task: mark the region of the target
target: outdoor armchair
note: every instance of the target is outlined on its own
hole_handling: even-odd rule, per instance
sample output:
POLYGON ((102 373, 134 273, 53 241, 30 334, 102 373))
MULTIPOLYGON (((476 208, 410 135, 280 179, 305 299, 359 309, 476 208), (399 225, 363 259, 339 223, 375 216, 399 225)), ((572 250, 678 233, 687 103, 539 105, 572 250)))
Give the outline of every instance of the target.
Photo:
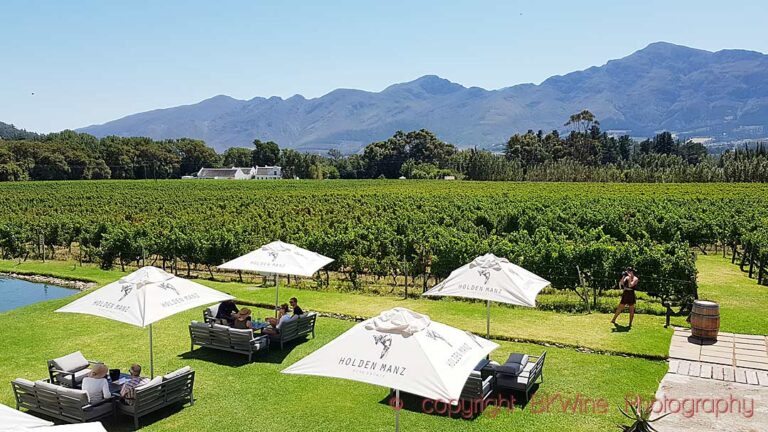
POLYGON ((87 376, 90 372, 89 365, 99 362, 87 360, 80 351, 79 351, 51 360, 47 362, 50 383, 72 388, 80 388, 83 378, 87 376))
POLYGON ((517 374, 511 373, 507 368, 511 365, 507 364, 496 367, 496 385, 497 389, 504 389, 514 391, 519 391, 525 393, 527 402, 530 398, 530 390, 540 378, 543 383, 543 369, 546 356, 546 351, 539 356, 528 356, 528 361, 517 374), (535 362, 530 360, 536 358, 535 362))

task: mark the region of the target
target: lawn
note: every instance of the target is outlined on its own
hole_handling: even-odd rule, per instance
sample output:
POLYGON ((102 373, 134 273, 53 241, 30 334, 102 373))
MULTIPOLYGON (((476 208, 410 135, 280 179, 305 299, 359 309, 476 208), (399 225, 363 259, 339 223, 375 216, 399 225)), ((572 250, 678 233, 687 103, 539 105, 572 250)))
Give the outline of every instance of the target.
MULTIPOLYGON (((502 339, 511 340, 553 343, 586 348, 598 351, 651 357, 661 359, 667 356, 672 330, 663 328, 664 316, 638 315, 630 332, 625 328, 616 328, 609 323, 612 314, 598 313, 587 314, 577 313, 572 314, 518 307, 509 307, 495 304, 491 308, 491 335, 502 339)), ((374 316, 383 310, 398 306, 409 308, 428 315, 434 319, 481 334, 485 334, 485 303, 472 303, 446 298, 437 300, 423 299, 404 299, 392 296, 303 290, 283 285, 279 289, 281 303, 293 296, 297 296, 304 307, 316 311, 363 317, 374 316)), ((92 266, 78 266, 62 262, 29 262, 18 265, 10 261, 0 261, 0 271, 22 271, 55 275, 59 274, 71 278, 81 277, 103 284, 119 278, 122 273, 114 271, 104 272, 92 266)), ((275 304, 275 288, 260 288, 255 284, 198 280, 202 283, 233 295, 242 301, 267 304, 275 304)), ((629 317, 625 314, 619 319, 619 323, 627 323, 629 317)), ((683 323, 683 318, 678 318, 676 322, 683 323)))
MULTIPOLYGON (((616 407, 627 394, 653 395, 666 370, 666 362, 636 356, 666 357, 671 331, 663 328, 663 316, 639 315, 631 331, 614 332, 607 314, 571 314, 495 305, 492 309, 492 335, 506 339, 517 338, 538 343, 504 342, 491 358, 502 362, 510 352, 538 353, 548 350, 544 382, 537 391, 538 398, 524 407, 518 404, 512 412, 490 410, 475 420, 452 419, 418 412, 418 405, 401 413, 404 430, 594 431, 612 429, 621 418, 616 407), (576 398, 603 399, 611 405, 605 414, 563 412, 563 404, 576 398), (551 344, 574 345, 635 356, 629 357, 580 352, 572 348, 560 348, 551 344), (544 411, 544 401, 556 401, 544 411)), ((165 410, 145 420, 146 430, 245 430, 255 427, 266 430, 389 430, 393 424, 393 413, 386 403, 387 390, 375 386, 326 378, 281 375, 279 371, 325 344, 354 324, 348 320, 319 318, 316 339, 257 356, 255 362, 248 364, 245 357, 198 348, 190 354, 186 323, 193 319, 200 319, 202 311, 194 309, 155 324, 155 348, 156 370, 163 373, 190 364, 196 371, 196 406, 165 410)), ((58 299, 0 314, 0 342, 5 348, 0 354, 0 375, 7 383, 15 377, 42 378, 46 376, 45 360, 80 349, 89 358, 102 360, 112 367, 127 368, 133 361, 148 364, 148 338, 145 330, 95 317, 51 313, 72 299, 58 299)), ((280 291, 281 302, 295 295, 306 309, 366 317, 395 306, 405 306, 429 315, 434 319, 482 334, 485 330, 484 304, 450 300, 403 299, 396 297, 304 290, 282 284, 280 291)), ((757 286, 726 259, 710 256, 698 256, 700 297, 721 302, 722 330, 765 334, 766 287, 757 286)), ((119 278, 123 273, 63 262, 25 262, 0 261, 0 271, 27 272, 94 281, 101 285, 119 278)), ((242 301, 273 304, 274 288, 259 288, 252 283, 199 281, 232 294, 242 301)), ((0 403, 14 404, 10 385, 0 389, 0 403)), ((126 419, 107 426, 111 430, 125 430, 131 423, 126 419)), ((268 314, 267 310, 258 308, 257 313, 268 314)))
MULTIPOLYGON (((250 365, 243 356, 198 348, 190 354, 186 324, 199 316, 201 311, 189 311, 160 322, 154 326, 156 371, 165 372, 190 364, 196 371, 195 406, 182 409, 168 409, 145 420, 146 430, 246 430, 252 428, 263 430, 389 430, 393 424, 393 413, 386 403, 387 390, 376 386, 327 378, 281 375, 281 370, 329 341, 350 327, 352 322, 328 318, 318 319, 316 339, 258 356, 250 365)), ((626 393, 638 393, 646 397, 653 394, 666 369, 665 362, 576 352, 572 350, 537 345, 502 342, 502 347, 492 355, 497 362, 513 351, 537 354, 546 349, 545 381, 539 389, 540 401, 494 416, 492 409, 476 420, 451 419, 412 411, 404 411, 401 420, 405 430, 461 431, 465 430, 536 431, 564 430, 573 431, 609 430, 620 418, 614 404, 621 402, 626 393), (562 412, 561 402, 578 396, 596 399, 601 398, 611 404, 606 414, 562 412), (545 395, 558 401, 546 412, 541 412, 545 395)), ((0 357, 0 376, 6 383, 16 377, 37 379, 46 377, 45 360, 80 349, 87 357, 106 362, 109 366, 125 369, 135 360, 146 365, 148 359, 147 334, 145 330, 95 317, 52 313, 54 309, 68 303, 69 298, 37 304, 0 315, 0 325, 4 329, 0 341, 4 348, 0 357)), ((5 385, 0 392, 0 402, 13 405, 11 386, 5 385)), ((111 430, 125 430, 131 423, 128 418, 107 426, 111 430)))
POLYGON ((697 259, 697 265, 699 272, 699 298, 714 301, 720 304, 721 324, 720 331, 752 334, 768 334, 768 287, 758 285, 754 279, 748 279, 746 272, 741 272, 738 266, 731 264, 730 258, 725 258, 716 255, 699 255, 697 259))

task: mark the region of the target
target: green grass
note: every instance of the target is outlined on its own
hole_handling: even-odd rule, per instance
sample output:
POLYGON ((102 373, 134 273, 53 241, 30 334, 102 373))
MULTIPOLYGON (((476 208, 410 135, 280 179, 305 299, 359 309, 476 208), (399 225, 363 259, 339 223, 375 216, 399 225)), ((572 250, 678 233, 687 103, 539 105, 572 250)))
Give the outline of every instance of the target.
MULTIPOLYGON (((663 358, 667 356, 672 330, 663 328, 664 316, 637 315, 631 331, 617 331, 609 322, 612 314, 600 313, 585 314, 581 313, 570 314, 529 308, 511 307, 494 304, 491 309, 491 335, 504 339, 556 343, 587 348, 599 351, 663 358)), ((394 306, 406 307, 428 315, 434 319, 481 334, 485 334, 485 303, 473 303, 447 298, 436 300, 418 298, 405 300, 399 297, 381 295, 377 296, 335 292, 301 290, 283 285, 279 290, 281 304, 293 296, 298 297, 303 306, 314 311, 335 313, 368 318, 394 306)), ((70 263, 58 262, 29 262, 18 265, 10 261, 0 261, 0 271, 14 271, 41 272, 52 275, 61 274, 74 278, 83 277, 103 284, 119 278, 122 273, 114 271, 103 272, 92 266, 74 266, 70 263)), ((275 298, 274 288, 259 288, 255 284, 198 280, 199 282, 234 295, 240 300, 259 303, 274 304, 275 298)), ((627 323, 629 317, 625 313, 618 322, 627 323)))
MULTIPOLYGON (((353 325, 348 321, 320 317, 317 326, 317 338, 288 348, 283 352, 274 350, 248 364, 243 356, 198 348, 190 354, 186 325, 190 320, 199 318, 200 310, 194 310, 179 314, 156 324, 154 328, 156 371, 163 373, 189 364, 196 370, 195 405, 181 409, 168 409, 147 418, 143 424, 148 431, 184 430, 246 430, 252 428, 263 430, 390 430, 393 426, 393 412, 384 402, 387 389, 361 383, 327 378, 281 375, 281 370, 315 350, 353 325)), ((564 399, 577 397, 602 398, 611 404, 607 414, 534 413, 535 404, 493 416, 491 410, 476 420, 452 419, 405 410, 401 418, 404 430, 457 431, 476 430, 521 431, 546 431, 557 430, 580 431, 609 430, 621 419, 615 405, 622 401, 625 393, 640 394, 647 397, 653 394, 666 369, 665 362, 576 352, 572 350, 549 347, 545 369, 545 382, 539 387, 539 395, 564 399)), ((0 353, 0 376, 7 383, 15 377, 37 379, 46 377, 45 360, 80 349, 89 358, 104 361, 111 367, 125 369, 133 362, 148 363, 148 339, 146 330, 95 317, 73 314, 57 314, 52 312, 72 299, 59 299, 0 314, 0 342, 4 348, 0 353)), ((499 361, 512 351, 537 354, 546 348, 538 345, 503 342, 492 358, 499 361)), ((0 387, 0 402, 14 405, 9 384, 0 387)), ((126 430, 132 422, 124 418, 116 424, 108 424, 109 430, 126 430)), ((350 296, 349 302, 362 306, 366 299, 360 296, 350 296)))
MULTIPOLYGON (((320 317, 316 338, 281 351, 274 350, 248 364, 245 357, 200 348, 190 354, 186 323, 201 316, 201 310, 191 310, 155 324, 155 368, 160 374, 190 364, 196 371, 196 404, 192 407, 166 409, 145 419, 145 430, 240 430, 252 427, 267 430, 299 429, 310 430, 389 430, 393 424, 393 413, 386 403, 387 389, 355 382, 326 378, 281 375, 280 371, 330 341, 354 324, 348 321, 320 317), (274 403, 277 398, 291 403, 274 403)), ((574 431, 610 430, 622 420, 616 408, 627 394, 653 395, 666 370, 666 362, 640 358, 584 353, 569 348, 503 341, 491 358, 500 362, 511 352, 548 353, 544 382, 538 389, 539 400, 510 412, 491 409, 475 420, 450 419, 409 410, 403 411, 401 420, 405 430, 463 431, 470 430, 529 431, 569 430, 574 431), (607 414, 561 412, 561 401, 577 398, 603 399, 610 404, 607 414), (549 412, 539 413, 544 397, 558 399, 549 412)), ((17 377, 46 378, 45 360, 78 350, 113 367, 125 369, 133 362, 148 363, 148 339, 146 330, 95 317, 52 313, 72 298, 45 302, 0 314, 0 345, 0 376, 6 383, 17 377)), ((612 332, 608 314, 569 314, 493 305, 491 333, 498 336, 583 346, 595 349, 663 357, 667 353, 670 331, 662 327, 663 316, 637 315, 635 328, 628 332, 612 332)), ((430 315, 433 319, 483 334, 485 305, 448 299, 432 300, 305 290, 283 285, 279 288, 281 301, 297 295, 306 309, 366 317, 393 306, 405 306, 430 315)), ((698 256, 700 296, 721 303, 722 330, 765 334, 766 287, 756 285, 727 260, 714 256, 698 256)), ((57 261, 44 263, 0 261, 0 270, 91 280, 102 285, 119 278, 123 273, 57 261)), ((274 288, 260 288, 251 283, 199 281, 235 295, 238 299, 269 304, 274 302, 274 288)), ((13 405, 12 391, 8 385, 0 387, 0 402, 13 405)), ((126 430, 132 422, 126 418, 108 425, 109 430, 126 430)))
POLYGON ((730 263, 730 259, 715 255, 699 255, 697 259, 697 265, 699 272, 699 298, 714 301, 720 304, 721 324, 721 331, 751 334, 766 334, 768 330, 768 287, 756 284, 756 280, 748 278, 746 273, 740 271, 739 267, 730 263))

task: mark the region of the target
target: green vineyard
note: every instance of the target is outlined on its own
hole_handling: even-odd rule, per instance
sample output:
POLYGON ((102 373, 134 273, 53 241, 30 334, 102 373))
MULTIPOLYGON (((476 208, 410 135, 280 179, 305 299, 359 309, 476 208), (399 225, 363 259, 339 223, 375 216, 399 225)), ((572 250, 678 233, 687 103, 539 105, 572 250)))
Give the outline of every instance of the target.
POLYGON ((760 281, 768 278, 762 270, 768 260, 768 184, 608 184, 586 183, 491 183, 436 181, 245 181, 104 181, 13 183, 0 184, 0 253, 5 259, 50 258, 63 251, 72 259, 99 263, 103 268, 142 262, 175 269, 201 268, 206 270, 278 238, 335 258, 328 270, 339 273, 354 286, 362 276, 401 280, 425 275, 440 279, 478 255, 493 251, 551 280, 556 289, 569 289, 588 285, 598 292, 613 287, 623 267, 634 266, 643 277, 643 290, 660 298, 690 299, 696 295, 696 270, 693 250, 702 248, 739 257, 744 267, 752 265, 760 281))

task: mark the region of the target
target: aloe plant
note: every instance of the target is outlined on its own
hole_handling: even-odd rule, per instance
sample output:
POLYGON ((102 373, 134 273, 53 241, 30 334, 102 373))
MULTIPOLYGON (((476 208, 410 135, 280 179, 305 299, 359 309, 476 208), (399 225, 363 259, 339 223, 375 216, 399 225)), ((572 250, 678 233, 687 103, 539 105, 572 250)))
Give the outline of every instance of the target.
POLYGON ((645 409, 640 401, 633 403, 625 399, 627 405, 630 409, 630 414, 623 410, 620 406, 618 407, 621 413, 627 418, 634 422, 630 425, 618 425, 623 432, 659 432, 651 424, 670 414, 670 412, 654 419, 650 419, 652 412, 652 405, 649 404, 645 409))

